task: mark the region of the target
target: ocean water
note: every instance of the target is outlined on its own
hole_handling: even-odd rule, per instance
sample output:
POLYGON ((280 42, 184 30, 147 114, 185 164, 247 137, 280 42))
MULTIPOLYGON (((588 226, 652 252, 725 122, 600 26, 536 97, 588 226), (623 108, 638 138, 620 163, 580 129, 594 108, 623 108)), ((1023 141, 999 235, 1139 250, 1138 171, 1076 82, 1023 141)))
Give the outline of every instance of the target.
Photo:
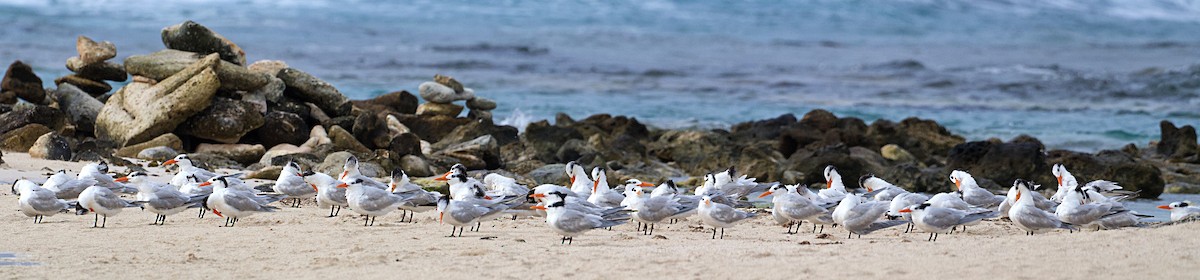
POLYGON ((598 112, 633 116, 653 126, 665 128, 717 128, 740 122, 823 108, 842 116, 898 120, 911 116, 933 119, 972 140, 1028 134, 1042 139, 1049 147, 1091 151, 1135 143, 1142 147, 1159 137, 1158 121, 1166 119, 1179 124, 1200 125, 1200 31, 1200 2, 1179 0, 1088 1, 1082 0, 894 1, 422 1, 399 3, 384 1, 191 0, 162 3, 158 1, 0 0, 0 64, 19 59, 31 64, 49 86, 54 77, 66 74, 65 59, 73 55, 76 35, 117 43, 120 58, 163 49, 158 30, 191 18, 238 42, 250 60, 276 59, 323 78, 353 98, 365 98, 396 90, 414 90, 437 73, 454 76, 481 95, 499 101, 496 118, 518 125, 531 120, 550 119, 559 111, 581 118, 598 112))

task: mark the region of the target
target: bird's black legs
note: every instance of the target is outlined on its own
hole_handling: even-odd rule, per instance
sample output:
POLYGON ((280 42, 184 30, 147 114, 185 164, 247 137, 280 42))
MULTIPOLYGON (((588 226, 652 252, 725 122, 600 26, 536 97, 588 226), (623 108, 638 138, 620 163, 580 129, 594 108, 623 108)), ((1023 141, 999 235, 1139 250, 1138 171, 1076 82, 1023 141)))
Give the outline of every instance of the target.
POLYGON ((94 219, 93 228, 94 228, 98 227, 99 217, 98 213, 94 213, 94 219))

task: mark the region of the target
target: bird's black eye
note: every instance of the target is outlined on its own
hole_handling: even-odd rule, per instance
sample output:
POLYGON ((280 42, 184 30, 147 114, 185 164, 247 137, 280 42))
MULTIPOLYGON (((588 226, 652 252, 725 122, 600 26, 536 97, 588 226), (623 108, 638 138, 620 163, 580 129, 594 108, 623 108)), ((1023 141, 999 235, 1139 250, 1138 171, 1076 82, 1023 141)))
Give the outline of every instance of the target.
POLYGON ((363 183, 363 180, 362 179, 358 179, 353 182, 356 184, 363 183))
POLYGON ((1188 207, 1189 205, 1188 203, 1184 202, 1180 202, 1179 205, 1179 207, 1188 207))

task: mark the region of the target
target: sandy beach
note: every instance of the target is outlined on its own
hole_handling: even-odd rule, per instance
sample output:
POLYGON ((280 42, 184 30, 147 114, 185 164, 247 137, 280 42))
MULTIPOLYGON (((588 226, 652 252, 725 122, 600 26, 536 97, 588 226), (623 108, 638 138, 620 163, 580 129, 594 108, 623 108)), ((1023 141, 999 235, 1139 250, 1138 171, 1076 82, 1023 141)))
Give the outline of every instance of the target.
MULTIPOLYGON (((397 214, 381 217, 374 227, 363 227, 359 218, 350 210, 335 218, 325 218, 329 210, 317 208, 311 201, 301 207, 243 218, 236 228, 219 228, 223 220, 212 215, 198 220, 192 210, 170 217, 164 226, 149 225, 155 215, 132 208, 108 220, 107 228, 91 229, 91 216, 78 216, 68 213, 46 218, 42 225, 17 212, 16 196, 6 192, 0 196, 0 220, 9 237, 0 241, 0 251, 16 255, 0 261, 28 265, 0 267, 12 279, 45 279, 87 275, 102 278, 119 278, 137 275, 170 278, 314 278, 346 277, 376 279, 401 277, 444 278, 485 277, 503 279, 553 278, 602 279, 646 277, 673 279, 726 279, 841 278, 858 277, 903 279, 975 278, 1026 279, 1043 278, 1064 279, 1186 279, 1195 275, 1200 244, 1194 240, 1200 224, 1192 223, 1162 227, 1075 233, 1055 232, 1029 237, 1005 222, 987 221, 963 234, 942 235, 937 242, 926 242, 927 233, 904 234, 901 226, 850 240, 841 229, 825 228, 826 236, 806 232, 788 235, 765 215, 727 231, 724 240, 710 240, 711 233, 694 218, 674 225, 660 225, 653 236, 640 236, 631 225, 590 232, 575 239, 575 245, 559 245, 559 239, 539 218, 487 221, 480 232, 469 232, 460 238, 447 238, 451 226, 438 224, 430 212, 416 214, 415 223, 399 223, 397 214)), ((21 178, 44 180, 45 168, 76 170, 84 163, 30 159, 26 154, 6 153, 0 177, 5 183, 21 178)), ((170 178, 162 168, 148 168, 158 181, 170 178)))

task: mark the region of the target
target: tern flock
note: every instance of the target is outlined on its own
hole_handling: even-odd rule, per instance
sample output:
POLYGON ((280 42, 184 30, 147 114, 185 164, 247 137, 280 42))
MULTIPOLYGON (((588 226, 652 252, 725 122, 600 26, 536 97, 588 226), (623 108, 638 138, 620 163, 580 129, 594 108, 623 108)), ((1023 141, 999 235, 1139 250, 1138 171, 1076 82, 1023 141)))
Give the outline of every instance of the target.
MULTIPOLYGON (((1062 164, 1051 169, 1058 182, 1058 190, 1048 199, 1039 192, 1040 186, 1025 180, 1016 180, 1006 195, 997 195, 980 187, 969 173, 957 170, 948 175, 956 191, 931 195, 911 193, 869 173, 859 178, 860 192, 849 191, 834 165, 823 169, 827 187, 814 191, 803 185, 761 184, 732 168, 706 176, 691 194, 671 180, 656 185, 631 178, 618 186, 609 186, 605 169, 597 166, 589 174, 583 166, 571 161, 564 169, 571 182, 566 186, 546 184, 530 188, 500 174, 487 174, 481 181, 468 175, 464 166, 456 165, 435 180, 447 182, 448 194, 428 191, 413 183, 403 170, 394 170, 386 184, 360 173, 357 158, 350 156, 337 176, 302 169, 296 163, 287 163, 272 186, 253 187, 238 178, 240 174, 217 174, 194 165, 186 154, 162 163, 180 167, 168 184, 152 182, 143 171, 114 179, 104 162, 88 164, 74 177, 62 170, 54 173, 41 185, 25 179, 16 181, 12 188, 22 213, 41 223, 44 217, 74 211, 77 215, 94 214, 93 227, 105 227, 107 218, 120 214, 124 209, 137 207, 156 214, 154 224, 165 225, 166 217, 196 208, 201 219, 208 211, 226 219, 223 227, 234 227, 240 218, 281 209, 272 202, 278 202, 297 209, 303 199, 315 199, 319 207, 329 207, 332 218, 346 207, 363 217, 364 226, 372 226, 377 218, 400 210, 401 222, 411 221, 416 212, 435 211, 439 223, 452 225, 450 237, 461 236, 464 230, 479 231, 481 223, 503 217, 544 217, 547 226, 562 237, 561 243, 572 244, 574 237, 594 229, 609 228, 634 220, 642 234, 653 235, 656 224, 695 217, 712 230, 712 239, 724 238, 724 230, 758 216, 747 196, 761 191, 757 198, 771 197, 770 217, 790 233, 797 233, 804 222, 812 224, 812 232, 823 232, 826 225, 839 226, 851 237, 905 224, 907 233, 920 230, 929 234, 929 241, 979 223, 982 219, 1006 219, 1029 235, 1062 228, 1072 232, 1091 227, 1097 230, 1144 226, 1138 219, 1148 217, 1125 208, 1121 202, 1138 194, 1124 190, 1115 182, 1100 180, 1081 185, 1062 164), (123 199, 119 194, 131 194, 132 200, 123 199)), ((1183 200, 1158 207, 1170 211, 1173 222, 1200 218, 1200 209, 1183 200)))

